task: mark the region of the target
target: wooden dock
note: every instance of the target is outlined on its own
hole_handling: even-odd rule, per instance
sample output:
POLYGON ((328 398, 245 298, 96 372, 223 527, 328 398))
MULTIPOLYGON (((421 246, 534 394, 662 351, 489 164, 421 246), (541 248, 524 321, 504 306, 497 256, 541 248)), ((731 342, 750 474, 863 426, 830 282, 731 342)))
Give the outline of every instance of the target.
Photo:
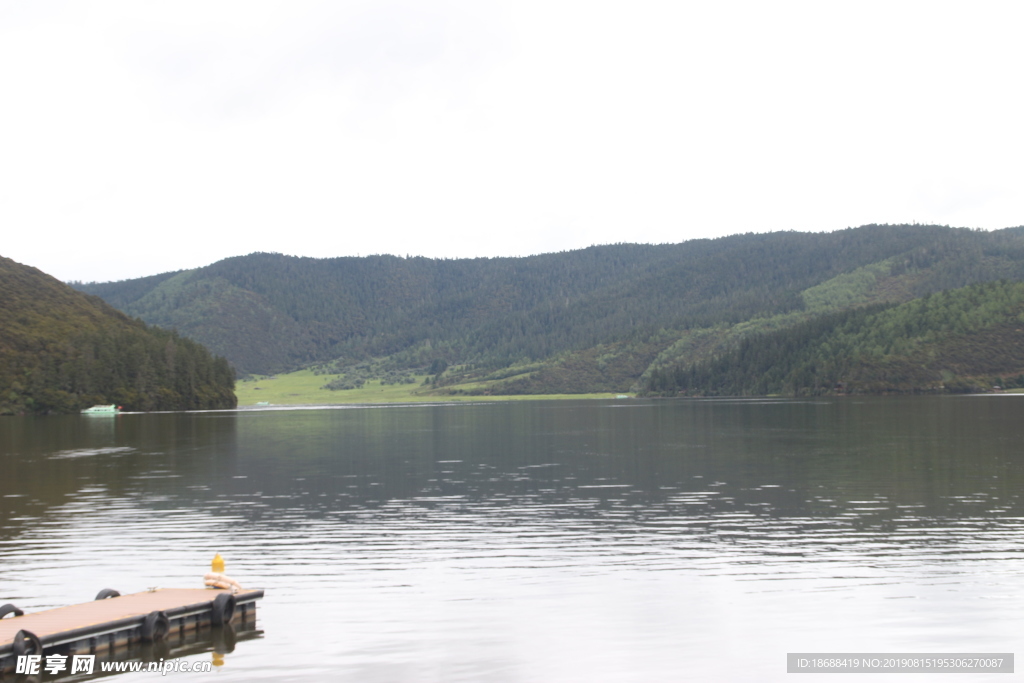
POLYGON ((202 589, 158 589, 145 592, 96 600, 91 602, 0 619, 0 677, 15 670, 16 658, 18 654, 93 654, 109 660, 118 648, 125 648, 140 644, 170 641, 182 642, 193 632, 206 628, 224 626, 230 629, 235 623, 254 622, 256 603, 265 593, 261 590, 244 590, 233 594, 228 590, 202 589))

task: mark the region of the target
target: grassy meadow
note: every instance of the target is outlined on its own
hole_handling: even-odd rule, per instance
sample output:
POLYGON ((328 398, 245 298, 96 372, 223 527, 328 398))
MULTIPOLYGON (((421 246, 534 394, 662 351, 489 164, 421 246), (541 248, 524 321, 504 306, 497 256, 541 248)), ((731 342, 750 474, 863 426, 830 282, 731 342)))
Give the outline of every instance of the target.
POLYGON ((270 376, 260 376, 238 381, 235 388, 239 406, 249 406, 265 401, 272 405, 331 404, 347 404, 490 401, 572 399, 602 399, 613 398, 618 394, 610 393, 519 395, 450 395, 447 391, 480 387, 480 382, 463 386, 459 385, 449 386, 435 393, 432 387, 422 385, 426 376, 418 376, 416 384, 401 384, 381 385, 379 380, 368 381, 362 388, 333 391, 321 388, 332 379, 331 375, 315 374, 310 370, 300 370, 295 372, 270 376))

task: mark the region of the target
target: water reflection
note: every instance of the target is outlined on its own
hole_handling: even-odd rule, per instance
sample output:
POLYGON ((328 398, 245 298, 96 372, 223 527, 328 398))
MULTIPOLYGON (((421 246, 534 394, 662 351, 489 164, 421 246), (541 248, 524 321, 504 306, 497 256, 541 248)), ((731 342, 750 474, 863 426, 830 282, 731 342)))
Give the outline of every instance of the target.
POLYGON ((367 680, 636 680, 637 675, 675 675, 677 653, 733 652, 721 645, 760 625, 751 680, 772 676, 770 653, 787 651, 782 634, 798 634, 790 651, 810 651, 824 633, 881 637, 861 650, 928 651, 948 639, 958 647, 1014 649, 997 635, 1022 603, 1020 414, 1024 404, 1004 397, 917 397, 815 401, 561 402, 121 416, 102 424, 75 416, 0 421, 0 564, 5 592, 0 597, 40 608, 111 584, 131 591, 150 585, 192 585, 216 550, 228 556, 245 584, 269 589, 263 618, 275 625, 244 675, 259 678, 289 678, 288 662, 302 661, 306 676, 345 674, 367 680), (561 671, 554 658, 592 650, 581 638, 608 644, 613 633, 616 646, 629 645, 619 661, 603 650, 575 672, 561 671), (295 632, 345 634, 337 645, 303 641, 295 632), (441 667, 425 675, 414 660, 441 667), (914 609, 882 609, 901 600, 914 609), (563 656, 539 639, 560 643, 563 656), (473 644, 454 654, 459 639, 473 644))
POLYGON ((870 500, 872 514, 854 514, 872 523, 912 505, 924 516, 992 509, 1001 513, 1018 509, 1022 475, 1016 446, 1018 410, 1010 401, 918 400, 897 406, 880 402, 694 402, 681 411, 676 403, 646 405, 644 410, 552 403, 539 410, 521 404, 273 413, 130 415, 98 423, 77 416, 5 420, 0 426, 0 459, 6 515, 67 503, 67 498, 100 487, 108 497, 138 496, 145 505, 172 499, 177 506, 237 505, 239 514, 298 507, 312 513, 351 508, 372 508, 393 501, 413 501, 427 508, 453 498, 499 506, 515 501, 593 507, 597 514, 625 503, 677 512, 744 510, 783 516, 837 516, 870 512, 861 502, 870 500))

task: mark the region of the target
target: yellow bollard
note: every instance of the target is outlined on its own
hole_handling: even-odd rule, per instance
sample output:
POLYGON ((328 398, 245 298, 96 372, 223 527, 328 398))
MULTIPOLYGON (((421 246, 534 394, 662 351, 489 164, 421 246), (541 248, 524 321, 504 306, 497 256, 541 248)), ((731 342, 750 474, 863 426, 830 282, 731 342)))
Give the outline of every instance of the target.
POLYGON ((218 552, 213 559, 211 563, 211 568, 212 572, 217 573, 223 573, 225 569, 225 564, 223 559, 218 552))

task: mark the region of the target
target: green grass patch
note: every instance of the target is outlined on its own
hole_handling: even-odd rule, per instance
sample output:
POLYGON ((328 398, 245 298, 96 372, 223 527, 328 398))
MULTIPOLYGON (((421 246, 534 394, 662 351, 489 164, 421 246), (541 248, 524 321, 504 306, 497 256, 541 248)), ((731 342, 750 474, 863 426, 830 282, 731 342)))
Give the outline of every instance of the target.
POLYGON ((448 391, 466 390, 468 386, 449 386, 435 392, 433 387, 421 386, 425 376, 417 377, 417 384, 403 384, 381 385, 379 380, 368 381, 363 387, 358 389, 332 391, 321 388, 334 376, 328 375, 315 375, 310 369, 271 376, 261 376, 237 382, 235 390, 239 406, 251 406, 263 401, 276 405, 317 404, 321 405, 344 404, 439 402, 490 401, 614 398, 617 394, 610 393, 495 396, 448 394, 448 391))
POLYGON ((880 278, 887 276, 891 270, 891 259, 858 268, 850 273, 842 274, 804 291, 801 295, 808 311, 815 313, 832 312, 860 304, 867 303, 880 278))

